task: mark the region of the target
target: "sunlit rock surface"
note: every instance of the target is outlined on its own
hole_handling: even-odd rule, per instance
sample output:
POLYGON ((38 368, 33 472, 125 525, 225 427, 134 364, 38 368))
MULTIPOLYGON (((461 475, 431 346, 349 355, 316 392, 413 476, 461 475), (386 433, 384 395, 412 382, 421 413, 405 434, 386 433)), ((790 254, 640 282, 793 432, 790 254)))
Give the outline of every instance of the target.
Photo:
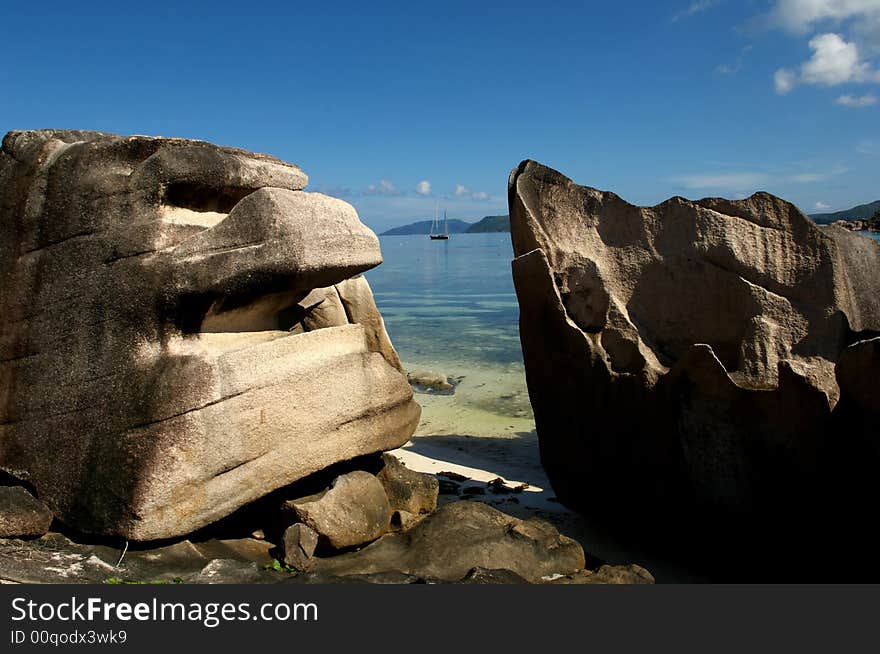
POLYGON ((303 190, 308 179, 298 167, 268 156, 186 140, 68 131, 7 133, 0 162, 0 468, 31 485, 59 519, 76 530, 142 540, 187 534, 274 490, 336 462, 401 446, 415 430, 420 413, 361 272, 381 263, 378 240, 346 202, 303 190))
POLYGON ((820 229, 790 203, 763 192, 737 202, 714 198, 692 201, 677 197, 650 208, 631 205, 612 193, 576 185, 560 173, 526 160, 510 174, 509 197, 514 254, 513 275, 521 310, 520 329, 528 383, 544 465, 559 497, 570 506, 649 529, 656 538, 671 537, 655 527, 670 517, 714 516, 722 526, 731 515, 779 528, 791 522, 806 526, 805 516, 861 511, 873 505, 880 426, 876 386, 880 373, 880 247, 876 242, 836 227, 820 229))

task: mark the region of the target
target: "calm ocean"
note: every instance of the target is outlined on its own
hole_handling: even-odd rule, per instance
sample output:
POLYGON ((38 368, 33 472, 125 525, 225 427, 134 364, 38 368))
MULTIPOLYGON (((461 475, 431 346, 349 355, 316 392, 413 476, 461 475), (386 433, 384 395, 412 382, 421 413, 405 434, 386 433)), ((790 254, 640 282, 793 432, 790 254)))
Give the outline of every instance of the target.
POLYGON ((518 307, 511 276, 512 247, 509 233, 453 234, 448 241, 432 241, 426 235, 386 236, 380 238, 384 264, 366 273, 391 339, 404 362, 412 366, 441 367, 455 361, 468 366, 523 365, 518 333, 518 307))
POLYGON ((530 432, 534 429, 518 332, 518 307, 511 276, 512 247, 509 233, 453 234, 448 241, 430 240, 427 235, 389 236, 380 238, 384 264, 366 274, 385 322, 387 330, 407 370, 427 369, 442 373, 459 381, 454 397, 443 399, 420 396, 424 411, 420 433, 465 433, 489 435, 501 429, 512 432, 530 432))

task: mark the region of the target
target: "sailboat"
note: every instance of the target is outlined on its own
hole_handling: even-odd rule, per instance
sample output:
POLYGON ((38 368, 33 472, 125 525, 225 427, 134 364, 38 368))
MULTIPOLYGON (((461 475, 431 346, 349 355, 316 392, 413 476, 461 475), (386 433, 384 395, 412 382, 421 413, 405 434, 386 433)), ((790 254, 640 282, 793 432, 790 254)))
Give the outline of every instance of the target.
POLYGON ((430 228, 429 238, 433 240, 448 240, 449 238, 448 228, 446 215, 446 211, 443 212, 443 232, 439 232, 439 207, 435 205, 435 214, 430 228))

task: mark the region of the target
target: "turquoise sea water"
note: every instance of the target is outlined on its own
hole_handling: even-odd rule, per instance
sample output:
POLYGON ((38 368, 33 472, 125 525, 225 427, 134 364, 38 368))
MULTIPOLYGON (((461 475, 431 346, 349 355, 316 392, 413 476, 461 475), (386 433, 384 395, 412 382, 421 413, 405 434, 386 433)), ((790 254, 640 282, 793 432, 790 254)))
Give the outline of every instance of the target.
POLYGON ((432 241, 426 235, 386 236, 380 238, 384 264, 366 273, 390 336, 402 359, 408 364, 430 367, 450 360, 473 366, 523 365, 518 333, 518 307, 512 281, 510 264, 513 254, 509 233, 455 234, 447 241, 432 241))
POLYGON ((866 231, 862 232, 858 232, 861 234, 869 237, 875 240, 880 241, 880 232, 871 232, 866 231))

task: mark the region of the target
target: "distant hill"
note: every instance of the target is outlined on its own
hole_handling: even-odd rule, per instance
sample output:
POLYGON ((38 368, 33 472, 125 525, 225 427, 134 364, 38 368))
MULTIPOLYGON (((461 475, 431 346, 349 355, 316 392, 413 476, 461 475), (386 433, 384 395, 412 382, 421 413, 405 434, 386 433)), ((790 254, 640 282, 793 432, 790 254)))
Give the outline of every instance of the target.
MULTIPOLYGON (((380 234, 381 236, 396 235, 409 235, 422 234, 427 235, 430 231, 432 220, 426 220, 390 229, 380 234)), ((449 233, 464 233, 472 224, 455 218, 448 221, 448 229, 449 233)))
POLYGON ((486 216, 476 223, 473 224, 466 229, 466 233, 510 232, 510 224, 509 215, 499 215, 497 216, 486 216))
POLYGON ((817 224, 829 224, 839 220, 865 220, 872 217, 874 213, 880 210, 880 200, 866 204, 857 206, 847 210, 830 213, 816 214, 811 214, 810 216, 817 224))

